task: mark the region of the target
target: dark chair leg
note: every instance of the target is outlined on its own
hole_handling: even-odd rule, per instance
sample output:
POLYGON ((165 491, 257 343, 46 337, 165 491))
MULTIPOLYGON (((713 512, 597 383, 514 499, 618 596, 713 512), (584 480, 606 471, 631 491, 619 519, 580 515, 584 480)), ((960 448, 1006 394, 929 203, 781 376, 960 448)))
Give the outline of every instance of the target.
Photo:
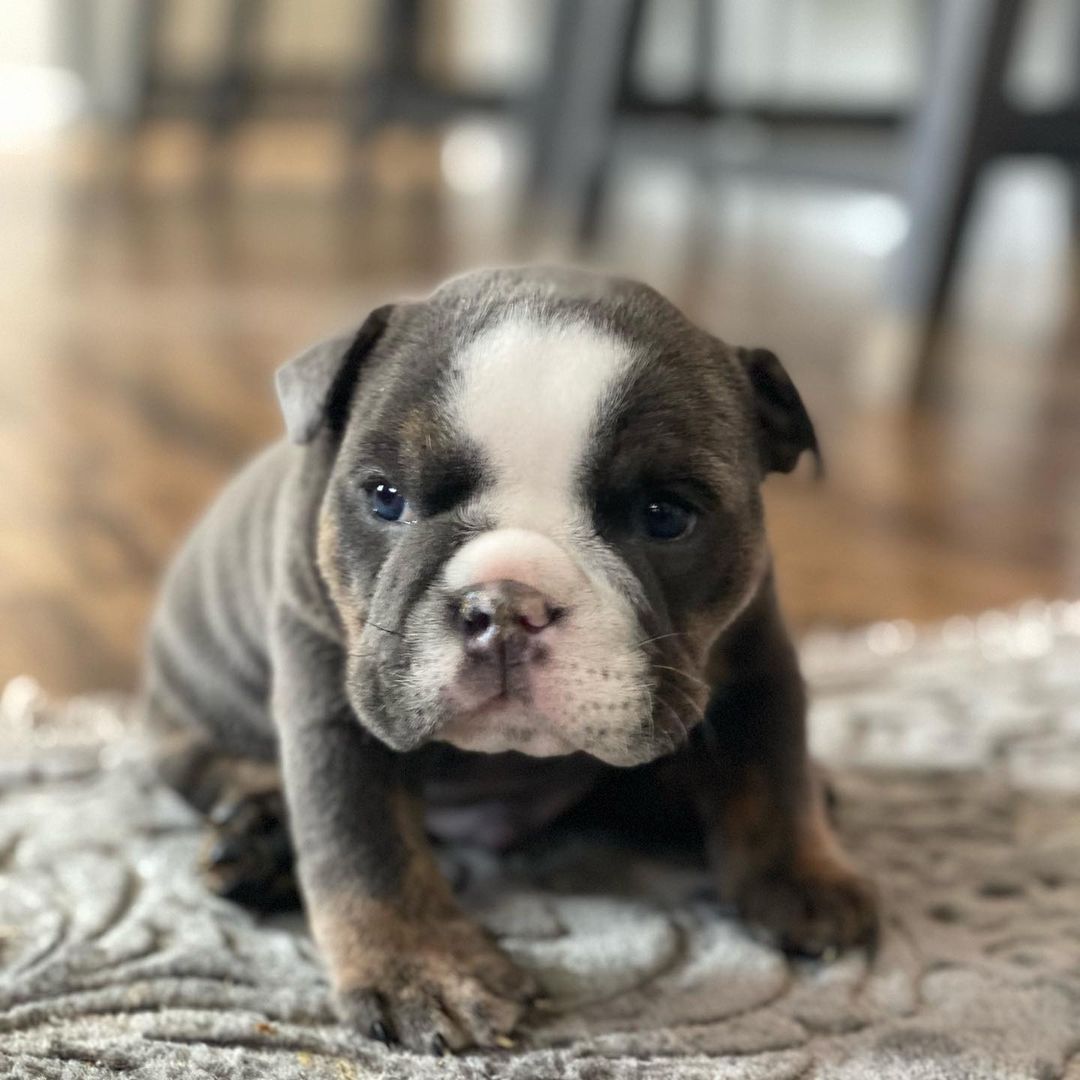
POLYGON ((720 50, 719 22, 720 16, 715 0, 697 0, 695 10, 695 35, 692 59, 693 75, 693 97, 692 108, 703 118, 707 116, 712 98, 711 85, 715 62, 720 50))
MULTIPOLYGON (((82 80, 89 93, 93 93, 96 62, 95 49, 97 30, 99 19, 96 3, 91 0, 60 0, 55 21, 57 33, 56 46, 62 62, 82 80)), ((95 108, 98 103, 91 99, 90 106, 95 108)))
MULTIPOLYGON (((1074 62, 1072 91, 1069 102, 1076 108, 1080 108, 1080 8, 1070 7, 1068 14, 1072 21, 1070 32, 1073 44, 1073 56, 1074 62)), ((1080 245, 1080 164, 1073 163, 1071 167, 1072 182, 1071 187, 1071 229, 1074 246, 1080 245)))
POLYGON ((915 400, 925 400, 936 388, 940 377, 939 346, 940 329, 976 184, 983 168, 1008 138, 1007 130, 1014 116, 1003 97, 1005 76, 1023 0, 950 0, 940 5, 937 50, 922 105, 914 121, 910 191, 911 231, 900 256, 894 288, 896 305, 901 314, 916 321, 916 338, 912 390, 915 400))
POLYGON ((565 103, 563 59, 569 55, 578 30, 581 5, 573 0, 558 0, 554 5, 546 65, 534 93, 524 98, 522 110, 522 123, 527 132, 530 159, 526 187, 527 200, 531 203, 543 201, 551 186, 552 165, 565 103))
POLYGON ((253 83, 253 43, 266 12, 266 0, 230 0, 225 13, 221 53, 217 72, 210 81, 205 106, 205 123, 214 135, 223 135, 232 129, 248 107, 253 83))
POLYGON ((147 117, 158 74, 158 47, 159 31, 164 10, 164 0, 149 0, 135 6, 131 28, 131 44, 134 60, 134 90, 131 115, 126 119, 133 127, 144 121, 147 117))
POLYGON ((635 24, 635 15, 645 0, 604 0, 597 2, 558 0, 551 52, 534 124, 534 159, 530 182, 532 205, 544 212, 556 211, 567 216, 579 231, 586 217, 591 186, 610 149, 626 64, 625 55, 635 24))
POLYGON ((421 0, 380 0, 376 7, 375 51, 372 67, 357 72, 351 82, 347 111, 348 128, 353 138, 359 141, 369 137, 382 126, 401 115, 401 101, 412 96, 420 83, 419 64, 419 37, 421 21, 421 0))
POLYGON ((621 35, 612 42, 611 47, 617 51, 614 84, 615 88, 608 121, 599 135, 600 140, 595 147, 590 170, 582 191, 582 197, 575 230, 578 243, 583 246, 592 245, 598 237, 603 208, 610 185, 620 106, 629 96, 633 88, 634 65, 642 36, 646 4, 645 0, 631 0, 625 23, 620 27, 621 35))
MULTIPOLYGON (((545 143, 538 143, 532 192, 544 192, 548 175, 552 178, 549 191, 561 196, 570 212, 577 241, 584 246, 594 242, 599 231, 603 207, 610 184, 615 140, 621 107, 633 94, 634 65, 644 32, 646 0, 608 0, 592 6, 610 9, 599 13, 580 12, 587 4, 562 1, 558 6, 548 89, 544 96, 548 113, 554 115, 545 143), (581 80, 567 77, 567 63, 582 65, 581 80), (585 79, 590 80, 583 100, 570 96, 585 79), (568 156, 575 151, 582 156, 575 162, 568 156), (571 125, 581 128, 575 140, 571 125)), ((694 78, 691 107, 705 109, 716 42, 715 0, 697 0, 694 63, 694 78)))
POLYGON ((57 21, 62 35, 58 45, 67 60, 86 83, 92 111, 121 132, 131 132, 147 117, 157 75, 158 33, 165 0, 132 0, 103 12, 100 4, 92 0, 65 0, 57 21), (106 32, 121 35, 114 54, 118 59, 107 70, 103 70, 98 50, 103 25, 106 32))

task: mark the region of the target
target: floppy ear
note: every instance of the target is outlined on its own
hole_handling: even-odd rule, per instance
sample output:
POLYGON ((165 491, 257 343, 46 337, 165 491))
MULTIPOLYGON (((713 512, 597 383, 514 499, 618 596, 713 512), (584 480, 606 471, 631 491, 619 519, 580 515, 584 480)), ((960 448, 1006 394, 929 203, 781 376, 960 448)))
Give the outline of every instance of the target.
POLYGON ((778 358, 769 350, 757 348, 735 350, 750 379, 757 413, 759 450, 765 471, 791 472, 804 451, 810 451, 814 456, 817 476, 823 473, 823 462, 815 431, 799 394, 778 358))
POLYGON ((339 417, 347 402, 361 362, 385 329, 393 304, 374 309, 357 331, 337 336, 318 343, 282 365, 275 374, 275 387, 289 438, 293 443, 304 444, 310 442, 328 420, 339 417))

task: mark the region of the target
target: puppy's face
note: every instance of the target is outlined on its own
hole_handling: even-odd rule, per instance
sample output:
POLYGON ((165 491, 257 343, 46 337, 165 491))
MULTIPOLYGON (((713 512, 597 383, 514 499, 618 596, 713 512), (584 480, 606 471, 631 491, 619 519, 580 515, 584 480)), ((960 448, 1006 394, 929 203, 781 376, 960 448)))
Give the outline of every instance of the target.
POLYGON ((675 749, 702 716, 708 694, 702 671, 711 644, 750 599, 765 567, 759 484, 762 476, 760 425, 752 383, 734 352, 690 325, 651 290, 588 280, 586 293, 539 288, 530 275, 503 280, 487 275, 455 283, 424 304, 396 309, 361 367, 335 437, 340 440, 320 519, 319 563, 347 636, 349 696, 362 722, 389 746, 404 751, 436 739, 473 751, 558 755, 582 750, 614 765, 636 765, 675 749))

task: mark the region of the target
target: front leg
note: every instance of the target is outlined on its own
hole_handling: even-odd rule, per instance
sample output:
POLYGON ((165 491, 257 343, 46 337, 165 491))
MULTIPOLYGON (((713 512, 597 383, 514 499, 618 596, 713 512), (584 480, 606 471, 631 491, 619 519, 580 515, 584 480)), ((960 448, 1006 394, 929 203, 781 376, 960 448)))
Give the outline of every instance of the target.
POLYGON ((693 757, 694 789, 705 828, 707 848, 722 898, 734 904, 747 923, 789 952, 806 955, 872 942, 877 926, 876 890, 853 867, 828 823, 823 786, 809 759, 806 736, 806 697, 795 651, 779 616, 770 576, 755 601, 714 653, 715 676, 721 681, 696 742, 693 757))
POLYGON ((280 626, 275 659, 274 709, 280 732, 283 772, 300 882, 313 934, 329 969, 341 1017, 367 1035, 423 1051, 502 1045, 521 1017, 534 987, 481 928, 460 911, 439 871, 423 831, 417 805, 400 782, 397 756, 364 730, 343 697, 340 650, 298 624, 280 626))

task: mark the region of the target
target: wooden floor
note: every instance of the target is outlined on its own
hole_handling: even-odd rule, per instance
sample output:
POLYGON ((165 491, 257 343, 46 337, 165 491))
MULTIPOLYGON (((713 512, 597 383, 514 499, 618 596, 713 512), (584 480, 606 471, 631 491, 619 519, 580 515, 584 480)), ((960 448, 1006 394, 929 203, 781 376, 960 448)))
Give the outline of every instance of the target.
MULTIPOLYGON (((437 147, 407 142, 384 151, 379 194, 344 197, 342 154, 331 130, 256 127, 216 156, 184 127, 155 127, 132 146, 86 139, 0 158, 0 619, 0 679, 28 671, 55 693, 133 684, 140 636, 162 567, 183 533, 235 465, 281 430, 269 387, 273 368, 295 349, 383 299, 421 291, 439 278, 467 266, 564 254, 558 242, 528 247, 516 232, 512 183, 481 191, 433 187, 437 147)), ((953 334, 951 391, 934 412, 916 416, 884 404, 866 388, 880 328, 886 247, 897 209, 876 197, 789 185, 729 184, 687 194, 683 177, 628 171, 613 198, 603 244, 591 260, 651 280, 729 341, 771 345, 783 356, 819 422, 831 470, 822 487, 801 476, 769 480, 768 503, 785 599, 796 624, 852 624, 884 618, 931 619, 1040 596, 1080 595, 1080 297, 1067 246, 1049 227, 1036 245, 1007 212, 1014 195, 1028 210, 1038 184, 1019 177, 984 201, 953 334)))

